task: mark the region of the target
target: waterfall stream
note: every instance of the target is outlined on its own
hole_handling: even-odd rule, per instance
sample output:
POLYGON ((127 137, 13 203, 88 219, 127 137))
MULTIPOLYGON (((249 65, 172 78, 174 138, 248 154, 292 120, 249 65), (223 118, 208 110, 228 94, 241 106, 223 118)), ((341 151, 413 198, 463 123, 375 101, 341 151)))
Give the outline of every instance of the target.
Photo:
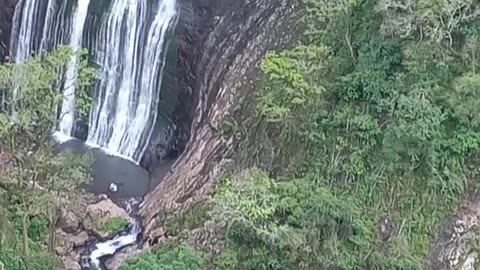
MULTIPOLYGON (((107 153, 125 158, 138 163, 142 157, 152 133, 157 117, 163 69, 165 62, 169 31, 175 25, 176 13, 176 0, 112 0, 106 3, 99 0, 21 0, 15 10, 14 26, 12 32, 11 57, 15 62, 23 62, 34 54, 53 49, 59 45, 69 45, 75 51, 83 47, 87 48, 98 73, 97 81, 92 89, 93 101, 89 119, 86 144, 104 149, 107 153), (100 14, 99 23, 88 23, 88 16, 93 13, 100 14), (91 6, 96 3, 105 10, 98 11, 91 6)), ((75 85, 79 60, 74 55, 64 73, 64 98, 59 115, 59 120, 55 137, 63 140, 75 134, 75 123, 81 119, 76 119, 75 108, 75 85)), ((14 89, 13 94, 14 98, 21 89, 14 89)))
POLYGON ((160 85, 166 50, 166 34, 175 16, 175 0, 160 1, 156 6, 146 0, 116 0, 101 24, 100 29, 95 40, 95 62, 101 66, 100 80, 95 89, 95 97, 90 119, 87 143, 108 149, 124 157, 139 161, 153 129, 156 119, 160 85))
POLYGON ((79 59, 76 53, 81 49, 83 32, 89 4, 90 0, 78 0, 78 5, 74 12, 72 23, 72 30, 69 45, 73 50, 74 54, 71 59, 67 69, 65 77, 64 92, 63 91, 64 99, 61 109, 59 125, 59 132, 64 135, 70 136, 73 130, 75 118, 75 84, 77 77, 79 59))

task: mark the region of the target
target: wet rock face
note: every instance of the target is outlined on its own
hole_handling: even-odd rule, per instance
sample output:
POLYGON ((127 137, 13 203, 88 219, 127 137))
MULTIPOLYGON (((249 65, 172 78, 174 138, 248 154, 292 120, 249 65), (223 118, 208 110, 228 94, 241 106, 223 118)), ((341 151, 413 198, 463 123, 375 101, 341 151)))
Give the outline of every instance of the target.
POLYGON ((268 50, 282 47, 289 43, 292 35, 289 20, 297 2, 293 0, 223 0, 204 0, 183 8, 184 15, 191 20, 186 23, 187 31, 180 41, 178 59, 180 63, 188 61, 183 71, 190 91, 193 95, 191 102, 193 113, 188 144, 169 172, 162 181, 146 198, 140 211, 145 220, 145 236, 150 242, 155 242, 155 236, 149 237, 149 232, 154 232, 164 209, 177 207, 189 200, 210 193, 216 180, 233 161, 227 153, 234 147, 235 141, 225 140, 216 132, 223 122, 240 109, 247 96, 253 92, 259 73, 259 65, 262 58, 268 50))
POLYGON ((0 63, 6 60, 9 54, 10 35, 11 35, 12 24, 15 6, 18 0, 0 0, 0 63))
POLYGON ((430 256, 426 260, 424 269, 429 270, 452 270, 456 269, 469 270, 473 270, 480 261, 478 252, 480 244, 478 236, 480 232, 480 193, 476 192, 457 212, 456 215, 447 220, 440 226, 436 241, 434 242, 430 256))

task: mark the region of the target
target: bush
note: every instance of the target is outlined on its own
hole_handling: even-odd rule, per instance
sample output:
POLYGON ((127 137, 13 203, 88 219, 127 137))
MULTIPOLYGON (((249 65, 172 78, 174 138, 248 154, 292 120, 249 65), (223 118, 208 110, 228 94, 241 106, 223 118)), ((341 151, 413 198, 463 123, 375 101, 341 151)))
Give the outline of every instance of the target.
POLYGON ((206 262, 204 255, 194 250, 186 244, 180 243, 176 243, 154 250, 153 251, 128 260, 119 268, 122 270, 203 270, 206 262))

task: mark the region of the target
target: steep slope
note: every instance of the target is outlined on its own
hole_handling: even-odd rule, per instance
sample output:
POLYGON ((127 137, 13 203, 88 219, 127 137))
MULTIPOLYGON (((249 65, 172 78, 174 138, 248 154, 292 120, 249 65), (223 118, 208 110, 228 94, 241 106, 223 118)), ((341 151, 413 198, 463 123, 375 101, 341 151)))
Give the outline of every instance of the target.
POLYGON ((210 1, 202 7, 196 6, 185 9, 181 17, 189 17, 185 13, 195 14, 204 13, 193 17, 195 21, 190 22, 192 27, 184 37, 191 37, 183 40, 179 50, 187 54, 179 57, 180 62, 195 61, 190 63, 191 74, 189 78, 197 105, 194 114, 189 142, 185 150, 159 185, 146 198, 140 213, 145 218, 145 239, 154 241, 157 236, 153 231, 159 218, 165 209, 174 208, 189 200, 210 193, 218 176, 232 161, 228 156, 228 151, 234 142, 223 140, 216 130, 241 106, 244 101, 254 90, 256 80, 259 73, 259 62, 267 50, 283 46, 289 42, 291 36, 288 21, 295 7, 292 0, 257 0, 253 1, 230 1, 226 2, 210 1))

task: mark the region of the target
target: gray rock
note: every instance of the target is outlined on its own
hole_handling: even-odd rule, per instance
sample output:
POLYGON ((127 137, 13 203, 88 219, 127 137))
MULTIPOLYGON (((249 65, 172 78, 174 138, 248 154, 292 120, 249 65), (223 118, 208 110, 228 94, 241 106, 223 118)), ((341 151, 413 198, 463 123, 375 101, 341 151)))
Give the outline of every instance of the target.
POLYGON ((57 225, 63 230, 68 233, 73 233, 77 231, 81 222, 80 217, 78 217, 75 213, 71 211, 66 208, 62 207, 61 209, 60 207, 60 214, 59 218, 58 223, 57 225))

